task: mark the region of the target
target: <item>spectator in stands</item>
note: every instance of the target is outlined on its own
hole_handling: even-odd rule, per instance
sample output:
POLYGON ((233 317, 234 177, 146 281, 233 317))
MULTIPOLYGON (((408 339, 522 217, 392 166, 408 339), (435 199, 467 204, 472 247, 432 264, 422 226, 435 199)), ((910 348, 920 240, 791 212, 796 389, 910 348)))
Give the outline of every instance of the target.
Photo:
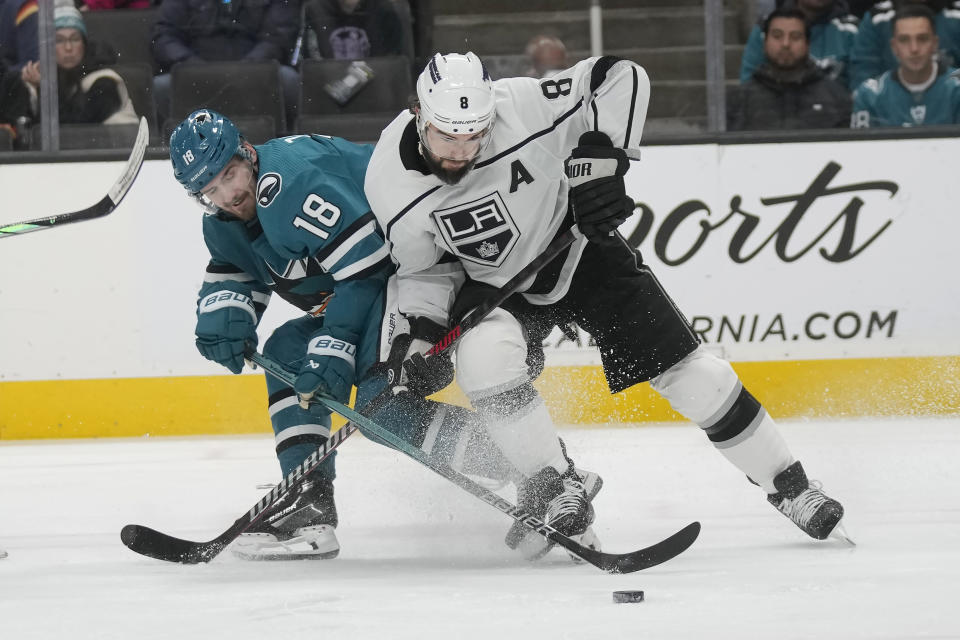
POLYGON ((400 55, 412 49, 412 33, 403 28, 399 12, 391 0, 306 0, 304 7, 307 30, 305 41, 306 57, 313 58, 357 60, 373 56, 400 55))
POLYGON ((935 59, 939 44, 936 32, 935 14, 923 4, 908 4, 897 11, 892 21, 893 37, 889 44, 899 64, 896 69, 884 72, 880 77, 866 80, 855 92, 851 126, 855 128, 913 126, 960 123, 960 80, 935 59))
MULTIPOLYGON (((846 85, 849 85, 849 60, 857 32, 857 19, 850 14, 846 0, 788 0, 779 4, 781 8, 794 8, 801 11, 810 27, 809 47, 811 57, 826 72, 829 77, 846 85)), ((764 61, 763 26, 768 16, 763 16, 751 31, 742 58, 740 72, 740 83, 747 83, 752 77, 753 73, 764 61)))
POLYGON ((295 69, 287 65, 295 42, 299 23, 299 4, 293 0, 163 0, 153 31, 152 50, 158 75, 154 78, 154 93, 160 123, 173 115, 179 120, 184 114, 170 114, 170 77, 168 73, 176 64, 187 62, 276 60, 281 63, 280 72, 288 118, 288 126, 292 124, 299 95, 299 75, 295 69))
POLYGON ((39 60, 38 27, 38 0, 0 0, 0 58, 5 64, 9 73, 14 71, 19 72, 27 62, 39 60))
MULTIPOLYGON (((71 5, 61 5, 54 8, 54 18, 59 118, 60 124, 117 124, 134 123, 138 120, 124 82, 117 73, 107 67, 116 62, 116 54, 108 47, 87 40, 86 28, 80 12, 71 5)), ((33 123, 39 120, 39 96, 41 77, 39 61, 30 61, 23 66, 19 76, 6 75, 2 83, 0 121, 15 123, 22 117, 33 123)))
POLYGON ((565 45, 558 37, 547 35, 536 35, 527 43, 526 53, 531 67, 525 75, 536 78, 546 78, 570 67, 567 58, 567 53, 565 45))
POLYGON ((847 88, 829 77, 809 56, 810 27, 803 12, 795 8, 780 8, 770 13, 763 26, 765 60, 747 83, 733 88, 728 98, 727 124, 728 130, 768 130, 810 128, 830 128, 847 126, 851 107, 850 97, 847 88))
POLYGON ((851 71, 852 87, 856 88, 867 79, 878 77, 885 72, 897 68, 898 62, 891 47, 893 17, 897 9, 913 4, 926 5, 934 14, 936 32, 939 42, 938 59, 942 67, 955 66, 960 63, 960 12, 952 1, 945 0, 887 0, 877 3, 864 15, 851 56, 851 71))

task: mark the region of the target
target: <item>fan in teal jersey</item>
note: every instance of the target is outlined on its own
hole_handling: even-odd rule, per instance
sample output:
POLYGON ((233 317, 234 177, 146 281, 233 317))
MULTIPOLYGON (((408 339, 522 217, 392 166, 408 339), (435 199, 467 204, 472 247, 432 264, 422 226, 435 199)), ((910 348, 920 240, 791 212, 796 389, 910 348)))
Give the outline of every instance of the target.
MULTIPOLYGON (((777 8, 796 8, 805 14, 809 29, 808 38, 810 56, 827 77, 848 87, 850 58, 858 30, 858 22, 855 16, 851 15, 846 0, 789 0, 776 2, 777 8)), ((769 16, 763 14, 751 31, 742 55, 740 71, 740 83, 744 84, 750 81, 754 73, 766 60, 764 47, 765 33, 764 26, 769 16)))
MULTIPOLYGON (((197 303, 196 345, 203 356, 240 374, 245 344, 258 342, 257 326, 273 292, 306 314, 277 328, 263 346, 265 355, 299 372, 294 390, 267 374, 268 409, 275 434, 276 451, 284 476, 330 437, 330 412, 317 403, 300 402, 319 391, 347 403, 352 386, 358 386, 358 409, 385 387, 391 352, 405 354, 411 337, 420 337, 396 311, 384 322, 393 267, 381 232, 364 194, 364 179, 372 147, 321 135, 288 136, 255 146, 246 141, 230 119, 205 108, 190 115, 171 134, 170 151, 175 177, 204 208, 203 233, 211 257, 197 303)), ((490 443, 473 412, 423 399, 451 382, 453 368, 440 359, 427 368, 372 417, 398 435, 465 472, 504 481, 514 472, 490 443)), ((333 495, 335 467, 333 455, 313 472, 314 481, 280 502, 234 544, 237 554, 251 559, 330 558, 340 551, 336 537, 337 513, 333 495)))
POLYGON ((939 41, 935 28, 934 14, 924 5, 906 5, 894 15, 890 47, 900 64, 897 68, 862 83, 855 92, 851 124, 853 128, 876 127, 906 127, 960 123, 960 81, 935 59, 939 41))
POLYGON ((932 13, 938 42, 937 53, 938 64, 943 68, 960 65, 960 5, 954 0, 884 0, 875 3, 863 17, 850 56, 850 68, 851 88, 855 89, 869 78, 877 78, 887 71, 895 70, 899 63, 890 45, 896 13, 913 5, 926 6, 932 13))

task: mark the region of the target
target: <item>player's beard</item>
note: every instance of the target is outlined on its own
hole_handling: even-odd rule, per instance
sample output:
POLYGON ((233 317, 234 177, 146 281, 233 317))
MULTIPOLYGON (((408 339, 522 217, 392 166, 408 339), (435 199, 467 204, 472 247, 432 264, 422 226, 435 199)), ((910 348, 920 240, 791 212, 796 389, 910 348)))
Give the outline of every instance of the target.
POLYGON ((443 182, 448 185, 457 185, 463 178, 473 167, 476 162, 477 158, 475 157, 461 167, 454 170, 446 169, 441 166, 441 162, 436 160, 431 153, 421 148, 421 155, 430 171, 434 175, 443 182))
POLYGON ((257 216, 256 201, 257 196, 256 191, 259 170, 258 167, 258 162, 254 162, 250 157, 243 157, 249 165, 250 174, 246 188, 243 193, 243 200, 240 204, 241 209, 230 213, 244 221, 248 221, 252 220, 257 216))

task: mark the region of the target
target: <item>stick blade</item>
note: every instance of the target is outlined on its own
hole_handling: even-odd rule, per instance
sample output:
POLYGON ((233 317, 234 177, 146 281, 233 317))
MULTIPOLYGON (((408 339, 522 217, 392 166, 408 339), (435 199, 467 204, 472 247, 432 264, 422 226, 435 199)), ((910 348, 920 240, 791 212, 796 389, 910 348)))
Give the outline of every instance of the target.
POLYGON ((122 172, 108 192, 100 201, 82 210, 52 215, 25 221, 0 225, 0 238, 11 237, 77 222, 99 218, 112 212, 119 204, 130 189, 142 167, 149 141, 149 128, 145 118, 141 116, 134 145, 122 172))
POLYGON ((578 555, 591 564, 609 573, 618 574, 623 574, 635 572, 653 567, 672 559, 687 550, 697 538, 701 529, 700 522, 693 522, 667 538, 651 546, 631 552, 622 554, 607 553, 583 547, 575 550, 578 555))
POLYGON ((195 564, 209 562, 226 546, 216 540, 208 543, 199 543, 177 538, 142 525, 128 524, 121 531, 121 540, 126 547, 139 554, 160 560, 185 564, 195 564))

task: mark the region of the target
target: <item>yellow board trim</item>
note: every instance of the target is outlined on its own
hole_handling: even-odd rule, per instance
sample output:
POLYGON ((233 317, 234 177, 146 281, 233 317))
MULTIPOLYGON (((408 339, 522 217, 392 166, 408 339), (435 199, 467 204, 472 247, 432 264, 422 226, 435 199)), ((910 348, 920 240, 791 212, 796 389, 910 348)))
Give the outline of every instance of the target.
MULTIPOLYGON (((0 440, 56 438, 159 436, 270 433, 265 382, 261 375, 223 376, 0 382, 0 440)), ((734 363, 742 382, 773 416, 780 418, 960 415, 960 356, 734 363)), ((595 424, 675 421, 683 419, 645 383, 618 394, 609 395, 599 366, 548 367, 536 384, 558 424, 595 424)), ((435 398, 463 405, 467 401, 454 386, 435 398)))

